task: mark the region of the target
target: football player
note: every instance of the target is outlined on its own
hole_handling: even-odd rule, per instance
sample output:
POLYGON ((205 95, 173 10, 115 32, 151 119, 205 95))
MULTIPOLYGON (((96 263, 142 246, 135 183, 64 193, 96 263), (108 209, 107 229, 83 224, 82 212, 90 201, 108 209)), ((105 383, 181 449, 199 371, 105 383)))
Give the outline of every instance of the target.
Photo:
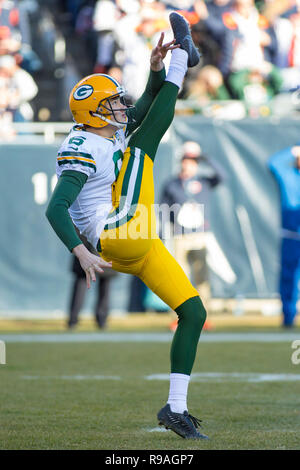
POLYGON ((198 432, 199 420, 187 412, 187 391, 201 331, 206 318, 206 313, 198 293, 157 235, 155 227, 153 166, 158 145, 173 119, 177 96, 188 67, 198 64, 200 56, 192 40, 188 23, 180 14, 173 12, 169 17, 175 40, 163 45, 164 34, 162 33, 157 45, 152 52, 150 62, 150 75, 145 91, 134 107, 127 105, 124 97, 125 91, 119 83, 108 75, 96 74, 86 77, 75 86, 70 95, 70 108, 76 124, 58 151, 57 168, 58 182, 49 204, 46 215, 54 230, 66 246, 78 259, 86 274, 87 285, 96 280, 96 272, 102 272, 103 268, 110 266, 117 271, 136 275, 177 313, 179 320, 171 348, 171 367, 168 403, 158 412, 158 422, 186 439, 204 439, 208 437, 198 432), (96 249, 100 256, 96 256, 87 250, 73 227, 73 223, 96 249), (169 69, 166 75, 163 61, 168 51, 172 52, 169 69), (130 137, 127 145, 125 138, 130 137))

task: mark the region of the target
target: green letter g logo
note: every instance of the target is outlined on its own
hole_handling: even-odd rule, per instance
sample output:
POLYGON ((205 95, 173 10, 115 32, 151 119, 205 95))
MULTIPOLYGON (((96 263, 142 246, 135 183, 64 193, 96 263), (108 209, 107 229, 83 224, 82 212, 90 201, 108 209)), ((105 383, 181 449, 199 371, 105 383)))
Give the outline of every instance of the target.
POLYGON ((82 100, 88 98, 93 92, 94 91, 92 86, 90 85, 82 85, 78 88, 77 88, 73 95, 75 100, 82 100))

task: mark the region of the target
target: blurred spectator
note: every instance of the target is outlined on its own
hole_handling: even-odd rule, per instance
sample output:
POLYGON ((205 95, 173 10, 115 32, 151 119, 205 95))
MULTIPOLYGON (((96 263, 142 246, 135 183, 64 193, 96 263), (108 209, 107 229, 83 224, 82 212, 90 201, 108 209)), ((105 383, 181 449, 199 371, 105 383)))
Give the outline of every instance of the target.
MULTIPOLYGON (((214 37, 210 33, 204 21, 200 21, 193 25, 192 26, 192 34, 193 40, 195 44, 198 48, 201 54, 201 66, 209 65, 213 65, 217 66, 220 60, 220 46, 214 37)), ((189 73, 193 71, 192 68, 189 73)))
POLYGON ((107 73, 108 69, 115 64, 115 57, 117 48, 117 44, 114 31, 117 21, 117 8, 115 3, 109 0, 98 0, 95 7, 93 18, 94 29, 97 33, 97 49, 96 62, 94 70, 95 73, 107 73))
POLYGON ((144 89, 148 76, 148 70, 145 65, 148 63, 153 45, 157 40, 157 36, 161 31, 165 31, 165 40, 168 41, 173 39, 169 24, 165 6, 161 3, 156 1, 151 3, 142 1, 138 12, 134 11, 129 13, 121 18, 115 30, 117 41, 121 49, 117 63, 123 69, 123 83, 129 95, 134 101, 140 96, 144 89))
POLYGON ((200 19, 206 26, 209 33, 213 36, 220 46, 224 35, 224 28, 223 15, 228 12, 229 12, 233 4, 233 0, 213 0, 209 2, 205 2, 204 0, 196 0, 194 4, 195 11, 200 19))
POLYGON ((12 34, 9 28, 5 26, 0 26, 0 56, 5 55, 14 54, 18 53, 21 47, 20 35, 16 34, 12 34))
POLYGON ((29 121, 33 119, 33 110, 29 103, 36 95, 38 91, 37 85, 29 73, 18 66, 14 56, 6 55, 0 57, 0 78, 4 81, 8 96, 7 111, 12 112, 13 122, 22 121, 29 121))
POLYGON ((114 66, 115 67, 111 67, 108 71, 108 75, 109 75, 114 78, 114 79, 118 81, 118 83, 122 83, 123 79, 122 69, 120 67, 114 66))
MULTIPOLYGON (((191 25, 193 38, 202 55, 200 66, 188 70, 184 87, 180 91, 180 98, 192 100, 197 96, 197 103, 223 100, 222 109, 218 106, 206 106, 206 115, 228 118, 231 112, 233 119, 242 118, 245 112, 244 101, 250 111, 249 116, 270 112, 269 101, 276 93, 294 88, 300 83, 300 12, 300 0, 163 0, 159 1, 139 0, 39 0, 0 0, 0 55, 14 55, 18 65, 34 76, 40 91, 37 106, 49 110, 48 114, 53 120, 68 119, 64 111, 65 103, 61 96, 65 94, 65 86, 83 76, 97 72, 104 73, 113 72, 123 83, 133 101, 140 95, 148 77, 144 64, 148 61, 151 50, 160 32, 165 31, 165 41, 172 40, 173 36, 169 24, 168 15, 173 8, 184 15, 191 25), (280 68, 283 82, 274 68, 266 73, 266 62, 280 68), (54 89, 58 91, 58 100, 48 99, 54 89), (240 107, 227 99, 228 93, 230 98, 241 100, 240 107), (223 74, 222 84, 216 68, 223 74), (257 101, 261 109, 257 114, 257 101), (249 99, 252 104, 248 107, 249 99)), ((193 109, 202 112, 201 105, 193 109)))
POLYGON ((252 117, 265 116, 271 114, 270 102, 275 95, 279 93, 283 82, 282 77, 278 68, 267 62, 260 63, 260 67, 243 70, 230 74, 228 81, 233 97, 244 102, 248 113, 252 117))
POLYGON ((139 278, 135 276, 131 276, 130 278, 129 293, 129 297, 128 302, 127 311, 131 313, 144 312, 146 311, 145 301, 146 295, 148 289, 146 285, 139 278))
POLYGON ((283 80, 282 91, 288 91, 298 85, 300 81, 300 0, 289 1, 283 0, 281 2, 275 1, 266 6, 265 13, 273 24, 278 44, 277 53, 274 62, 281 70, 283 80), (294 2, 294 7, 290 7, 294 2))
POLYGON ((98 34, 94 27, 94 20, 95 0, 87 0, 83 2, 79 2, 78 10, 76 10, 76 14, 72 15, 72 20, 71 25, 74 21, 74 27, 71 27, 67 39, 67 44, 71 54, 74 58, 75 54, 81 57, 82 59, 79 64, 76 63, 78 73, 82 76, 85 76, 92 73, 96 64, 97 56, 98 34))
POLYGON ((0 56, 5 55, 13 55, 15 58, 17 63, 25 70, 30 73, 36 72, 41 69, 42 63, 35 52, 31 48, 30 46, 21 43, 21 37, 19 33, 12 33, 8 28, 4 27, 0 27, 0 56))
POLYGON ((225 86, 223 77, 219 69, 211 65, 206 65, 198 73, 195 80, 191 81, 186 96, 191 102, 192 107, 207 117, 215 117, 221 119, 240 119, 246 116, 246 110, 244 104, 238 101, 233 101, 226 86, 225 86))
MULTIPOLYGON (((70 21, 73 27, 75 26, 80 10, 80 9, 86 5, 86 0, 63 0, 62 2, 64 6, 65 11, 67 11, 70 16, 70 21)), ((95 3, 95 0, 93 0, 93 3, 95 3)))
POLYGON ((27 12, 22 3, 23 2, 17 2, 13 0, 0 0, 0 21, 1 27, 5 27, 9 28, 10 32, 13 33, 18 32, 21 36, 21 42, 31 46, 30 27, 27 12))
MULTIPOLYGON (((22 67, 30 73, 36 72, 41 69, 42 64, 39 58, 32 48, 32 39, 30 22, 26 4, 26 2, 18 2, 11 0, 0 0, 0 40, 2 43, 3 54, 18 54, 17 61, 22 67)), ((37 8, 37 4, 36 0, 30 0, 31 8, 37 8)))
POLYGON ((205 14, 205 7, 202 1, 202 16, 208 27, 211 34, 218 42, 220 46, 221 52, 219 67, 225 77, 231 72, 259 66, 265 59, 266 50, 275 47, 275 42, 270 33, 270 26, 267 21, 258 11, 255 6, 254 0, 235 0, 231 3, 222 1, 223 5, 215 5, 219 2, 214 2, 214 13, 210 14, 208 8, 205 14), (216 15, 216 9, 220 11, 216 15), (227 8, 231 5, 230 9, 227 8))
POLYGON ((8 141, 13 140, 16 134, 13 128, 12 121, 13 123, 13 112, 11 109, 11 103, 13 103, 15 99, 15 91, 9 88, 9 79, 0 76, 0 141, 8 141))
POLYGON ((162 0, 161 3, 164 3, 169 9, 189 11, 194 9, 193 8, 195 1, 193 0, 162 0))
POLYGON ((297 310, 297 304, 299 292, 300 270, 300 146, 296 146, 287 148, 277 153, 270 158, 269 163, 269 167, 278 182, 281 198, 281 224, 282 228, 281 233, 282 238, 281 249, 281 261, 280 282, 279 289, 282 303, 283 317, 283 327, 294 327, 297 310))
POLYGON ((163 240, 173 234, 173 250, 174 256, 191 280, 197 287, 202 298, 207 300, 210 296, 206 258, 206 237, 209 233, 209 211, 211 191, 220 184, 223 178, 220 171, 212 160, 206 157, 203 153, 198 142, 186 141, 182 148, 181 166, 179 174, 166 182, 162 190, 161 204, 166 204, 165 209, 162 213, 163 220, 162 235, 163 240))
POLYGON ((202 68, 198 73, 197 77, 190 85, 189 90, 187 95, 189 99, 195 99, 199 104, 204 105, 213 100, 225 100, 230 99, 230 95, 224 83, 223 77, 220 71, 215 67, 211 65, 207 65, 202 68))
MULTIPOLYGON (((77 258, 74 255, 71 269, 74 276, 71 294, 69 309, 68 327, 72 328, 78 324, 79 315, 82 308, 87 290, 85 272, 83 271, 77 258)), ((102 329, 107 326, 107 319, 109 315, 109 304, 110 292, 111 278, 117 274, 111 270, 105 270, 105 272, 97 275, 97 296, 94 311, 94 317, 97 326, 102 329)))

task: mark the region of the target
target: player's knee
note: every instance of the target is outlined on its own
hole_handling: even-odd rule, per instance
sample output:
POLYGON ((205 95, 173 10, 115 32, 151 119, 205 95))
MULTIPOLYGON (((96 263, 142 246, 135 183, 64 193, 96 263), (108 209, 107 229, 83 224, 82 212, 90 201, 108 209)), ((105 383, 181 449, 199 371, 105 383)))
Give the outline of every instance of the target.
POLYGON ((207 313, 205 308, 200 298, 201 297, 196 297, 198 306, 197 310, 195 307, 196 316, 197 318, 196 320, 201 329, 202 329, 207 317, 207 313))
POLYGON ((191 327, 196 331, 201 330, 206 320, 207 315, 206 310, 199 296, 196 296, 189 299, 176 309, 180 321, 188 322, 191 327))

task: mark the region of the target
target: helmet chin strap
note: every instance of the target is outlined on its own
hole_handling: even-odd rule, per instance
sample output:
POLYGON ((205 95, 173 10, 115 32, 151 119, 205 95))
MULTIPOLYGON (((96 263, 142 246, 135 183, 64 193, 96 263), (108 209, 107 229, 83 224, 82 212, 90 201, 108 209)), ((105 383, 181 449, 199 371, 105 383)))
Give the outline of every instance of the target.
POLYGON ((122 128, 128 123, 119 123, 115 121, 112 121, 109 119, 100 114, 96 113, 92 113, 92 115, 100 118, 109 124, 114 126, 120 129, 121 128, 122 128))

